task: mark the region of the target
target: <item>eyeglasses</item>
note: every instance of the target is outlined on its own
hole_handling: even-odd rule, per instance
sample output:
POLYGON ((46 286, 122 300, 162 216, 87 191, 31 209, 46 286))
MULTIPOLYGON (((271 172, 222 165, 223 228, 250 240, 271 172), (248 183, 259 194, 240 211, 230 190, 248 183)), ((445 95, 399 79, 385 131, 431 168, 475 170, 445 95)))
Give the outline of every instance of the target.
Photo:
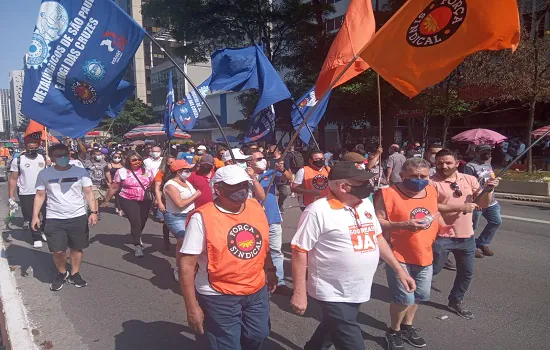
POLYGON ((264 157, 260 157, 253 160, 257 161, 261 161, 265 159, 264 157))
POLYGON ((130 159, 131 164, 132 163, 136 163, 142 161, 139 159, 130 159))
POLYGON ((462 192, 459 185, 458 186, 457 182, 454 182, 450 184, 451 189, 455 192, 454 193, 457 197, 461 197, 463 193, 462 192))

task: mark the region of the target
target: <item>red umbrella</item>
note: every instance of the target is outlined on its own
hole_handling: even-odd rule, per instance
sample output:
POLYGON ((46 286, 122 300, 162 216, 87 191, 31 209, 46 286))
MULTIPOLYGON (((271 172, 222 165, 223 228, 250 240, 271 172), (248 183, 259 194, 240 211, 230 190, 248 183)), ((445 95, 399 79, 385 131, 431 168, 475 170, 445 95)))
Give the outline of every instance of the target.
MULTIPOLYGON (((538 129, 532 132, 532 136, 537 137, 537 138, 541 136, 547 132, 550 129, 550 125, 538 129)), ((550 137, 548 134, 547 137, 550 137)))
MULTIPOLYGON (((155 136, 162 136, 166 134, 164 130, 162 130, 163 124, 158 123, 154 124, 146 125, 139 126, 133 129, 123 136, 128 139, 141 138, 155 136)), ((176 131, 174 135, 175 138, 183 138, 187 139, 192 137, 190 135, 184 132, 180 131, 176 131)))
POLYGON ((450 139, 454 142, 461 143, 465 143, 478 145, 487 144, 498 144, 502 142, 508 138, 494 131, 487 129, 483 129, 479 128, 466 131, 458 134, 450 139))

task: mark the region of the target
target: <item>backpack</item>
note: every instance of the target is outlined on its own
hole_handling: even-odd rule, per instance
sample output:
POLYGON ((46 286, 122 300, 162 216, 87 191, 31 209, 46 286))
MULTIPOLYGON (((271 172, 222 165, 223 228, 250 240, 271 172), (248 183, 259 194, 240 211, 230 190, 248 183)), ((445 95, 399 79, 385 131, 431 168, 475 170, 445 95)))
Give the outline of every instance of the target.
POLYGON ((304 159, 301 153, 294 151, 290 153, 291 155, 289 162, 291 170, 292 170, 296 171, 304 166, 304 159))

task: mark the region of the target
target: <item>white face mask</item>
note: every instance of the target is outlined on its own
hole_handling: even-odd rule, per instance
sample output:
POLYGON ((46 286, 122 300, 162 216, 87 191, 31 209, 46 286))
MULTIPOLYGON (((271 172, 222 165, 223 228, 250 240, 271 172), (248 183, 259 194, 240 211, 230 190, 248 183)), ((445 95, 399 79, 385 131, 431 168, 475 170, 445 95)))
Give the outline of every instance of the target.
POLYGON ((244 170, 246 170, 248 166, 246 162, 238 162, 237 164, 244 170))
POLYGON ((189 172, 183 172, 179 175, 181 179, 182 180, 186 181, 185 180, 192 174, 189 172))
POLYGON ((119 163, 121 160, 121 158, 115 157, 113 159, 114 164, 115 163, 119 163))
POLYGON ((150 152, 151 157, 156 158, 154 159, 158 159, 161 155, 161 152, 150 152))
POLYGON ((190 154, 191 153, 194 153, 196 151, 193 149, 189 149, 190 154))
POLYGON ((96 155, 95 158, 97 161, 101 161, 103 158, 103 156, 101 155, 96 155))
POLYGON ((267 160, 263 159, 261 160, 257 162, 256 161, 256 166, 257 168, 263 170, 261 171, 265 171, 267 167, 267 160))

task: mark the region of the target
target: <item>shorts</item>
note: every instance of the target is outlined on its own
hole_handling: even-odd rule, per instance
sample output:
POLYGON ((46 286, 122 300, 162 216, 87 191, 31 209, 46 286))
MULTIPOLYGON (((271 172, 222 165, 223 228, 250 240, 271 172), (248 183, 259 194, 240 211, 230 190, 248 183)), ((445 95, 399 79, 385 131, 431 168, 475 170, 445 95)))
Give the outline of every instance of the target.
POLYGON ((164 212, 164 221, 170 232, 174 235, 176 239, 182 239, 184 238, 187 216, 188 218, 188 213, 176 213, 164 212))
POLYGON ((388 266, 386 268, 386 274, 389 288, 392 298, 392 303, 403 305, 412 305, 416 304, 420 301, 428 301, 430 297, 431 284, 433 272, 433 268, 432 265, 426 266, 421 266, 410 264, 400 263, 401 265, 415 281, 416 285, 416 290, 413 292, 407 292, 399 280, 393 269, 388 266))
POLYGON ((97 200, 102 200, 106 198, 107 190, 107 189, 100 187, 94 185, 93 187, 92 185, 92 190, 94 195, 94 199, 97 200))
POLYGON ((87 248, 89 245, 89 238, 88 215, 83 215, 75 218, 65 219, 46 219, 45 224, 44 233, 47 238, 47 242, 50 252, 55 252, 66 251, 67 247, 76 250, 81 250, 87 248))

